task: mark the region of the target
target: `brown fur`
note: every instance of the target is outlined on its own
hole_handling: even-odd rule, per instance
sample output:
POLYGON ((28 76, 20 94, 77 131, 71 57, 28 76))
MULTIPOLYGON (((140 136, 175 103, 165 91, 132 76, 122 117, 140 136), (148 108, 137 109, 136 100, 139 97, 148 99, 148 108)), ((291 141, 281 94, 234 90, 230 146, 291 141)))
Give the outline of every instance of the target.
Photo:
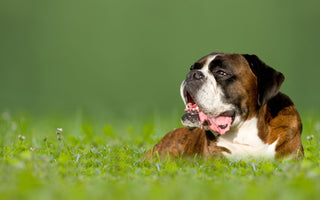
MULTIPOLYGON (((276 158, 295 157, 299 158, 303 157, 303 153, 304 151, 301 142, 301 137, 302 123, 294 105, 286 95, 280 93, 267 104, 260 108, 258 115, 258 124, 259 136, 264 143, 271 144, 279 138, 276 148, 276 158)), ((191 129, 187 127, 178 128, 165 135, 163 139, 150 150, 146 154, 147 158, 151 156, 151 151, 155 156, 157 151, 161 157, 168 155, 172 157, 181 156, 192 156, 197 155, 206 157, 210 156, 217 157, 223 157, 222 152, 231 153, 227 148, 217 146, 217 137, 213 135, 210 131, 206 131, 198 128, 191 129)))
POLYGON ((301 136, 302 126, 300 117, 294 105, 290 99, 285 95, 280 92, 277 96, 272 99, 265 105, 260 109, 259 114, 258 122, 259 136, 265 143, 270 144, 274 142, 278 139, 276 150, 276 157, 278 158, 289 157, 287 156, 302 158, 304 151, 301 142, 301 136))
POLYGON ((223 151, 229 153, 231 152, 224 147, 220 147, 216 146, 216 138, 210 131, 206 131, 198 128, 191 129, 187 127, 184 127, 175 129, 164 136, 161 141, 157 144, 150 150, 146 153, 146 157, 151 157, 151 152, 154 157, 158 153, 160 157, 171 156, 171 157, 184 156, 196 156, 194 155, 203 156, 223 156, 222 153, 223 151))
MULTIPOLYGON (((248 120, 254 117, 258 118, 258 135, 263 142, 267 144, 271 144, 278 140, 275 148, 276 154, 276 158, 295 157, 299 158, 303 157, 303 148, 301 142, 301 136, 302 126, 300 117, 293 103, 288 96, 278 92, 284 78, 282 74, 272 69, 264 63, 257 57, 253 55, 227 54, 222 54, 224 59, 232 66, 238 66, 233 68, 235 74, 240 78, 234 83, 228 87, 228 93, 236 97, 233 101, 240 105, 243 120, 248 120), (262 68, 256 68, 257 66, 262 68)), ((217 146, 217 137, 209 131, 198 128, 191 129, 186 127, 175 129, 164 136, 162 140, 146 153, 147 157, 153 156, 158 153, 162 157, 167 155, 172 156, 215 156, 222 157, 224 152, 231 154, 231 151, 226 148, 217 146)), ((206 57, 202 57, 196 64, 200 66, 206 62, 206 57)))

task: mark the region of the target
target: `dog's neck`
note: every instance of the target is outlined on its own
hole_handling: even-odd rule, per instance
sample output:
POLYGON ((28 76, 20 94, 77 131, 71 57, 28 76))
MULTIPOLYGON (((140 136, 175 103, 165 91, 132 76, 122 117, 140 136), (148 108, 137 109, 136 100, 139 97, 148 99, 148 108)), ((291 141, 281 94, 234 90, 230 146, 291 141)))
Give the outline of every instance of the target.
POLYGON ((273 157, 275 153, 274 149, 276 143, 271 146, 263 142, 259 136, 258 125, 258 118, 254 117, 231 129, 230 131, 223 135, 220 135, 218 139, 218 146, 222 146, 227 148, 231 150, 232 152, 236 152, 235 156, 240 155, 245 155, 250 153, 250 155, 258 155, 265 154, 266 157, 273 157))

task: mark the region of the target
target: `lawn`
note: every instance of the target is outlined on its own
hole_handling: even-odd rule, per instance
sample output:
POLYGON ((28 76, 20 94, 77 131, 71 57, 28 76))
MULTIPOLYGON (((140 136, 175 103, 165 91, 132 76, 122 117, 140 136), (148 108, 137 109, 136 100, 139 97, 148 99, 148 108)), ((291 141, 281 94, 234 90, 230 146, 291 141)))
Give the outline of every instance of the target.
POLYGON ((320 155, 319 150, 320 120, 312 115, 302 116, 304 127, 302 139, 305 150, 305 158, 299 161, 291 160, 278 161, 274 160, 236 160, 195 158, 189 159, 182 158, 161 160, 157 159, 149 160, 144 159, 143 154, 167 132, 174 127, 181 126, 179 120, 179 113, 173 113, 165 116, 160 114, 151 114, 147 117, 130 118, 108 117, 87 117, 81 112, 65 117, 51 115, 39 117, 15 113, 5 112, 0 115, 0 199, 7 199, 229 199, 319 199, 320 191, 320 155), (56 129, 63 128, 62 132, 56 129))

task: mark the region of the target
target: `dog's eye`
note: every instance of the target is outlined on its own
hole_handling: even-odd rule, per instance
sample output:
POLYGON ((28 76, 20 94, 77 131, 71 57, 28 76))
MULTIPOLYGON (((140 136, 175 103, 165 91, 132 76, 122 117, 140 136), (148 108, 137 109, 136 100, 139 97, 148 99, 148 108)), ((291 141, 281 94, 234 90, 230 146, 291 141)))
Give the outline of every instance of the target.
POLYGON ((218 73, 216 74, 218 74, 222 76, 226 76, 227 74, 227 73, 221 70, 220 70, 216 72, 218 73))

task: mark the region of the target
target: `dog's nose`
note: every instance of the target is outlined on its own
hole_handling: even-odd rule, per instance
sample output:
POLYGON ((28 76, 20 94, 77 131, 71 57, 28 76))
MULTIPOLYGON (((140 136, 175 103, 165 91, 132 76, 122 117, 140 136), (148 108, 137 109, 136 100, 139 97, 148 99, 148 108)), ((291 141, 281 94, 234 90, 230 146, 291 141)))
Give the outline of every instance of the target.
POLYGON ((202 72, 197 70, 192 70, 192 72, 191 70, 187 76, 187 79, 190 80, 200 80, 204 78, 204 76, 202 72))

